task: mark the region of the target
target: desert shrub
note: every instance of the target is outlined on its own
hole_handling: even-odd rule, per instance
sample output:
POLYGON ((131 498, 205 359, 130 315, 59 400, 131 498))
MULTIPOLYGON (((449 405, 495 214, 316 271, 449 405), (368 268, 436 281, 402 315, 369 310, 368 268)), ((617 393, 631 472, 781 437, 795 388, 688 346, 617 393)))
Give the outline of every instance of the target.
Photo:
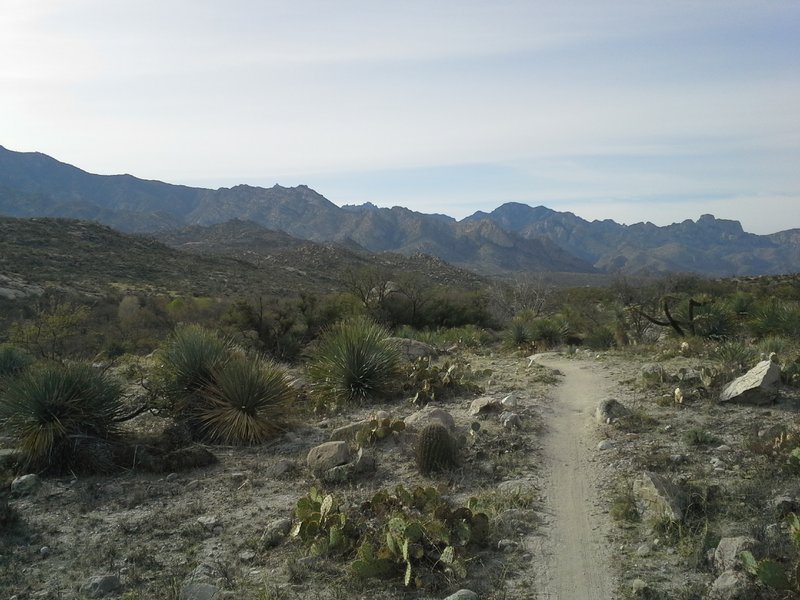
POLYGON ((519 318, 514 318, 508 325, 505 332, 505 340, 507 345, 511 347, 521 348, 525 348, 529 347, 533 344, 534 340, 533 332, 530 324, 526 320, 519 318))
POLYGON ((769 336, 764 338, 757 343, 758 350, 765 356, 769 356, 770 353, 775 352, 780 359, 786 358, 800 351, 800 344, 786 336, 769 336))
POLYGON ((723 303, 710 303, 697 307, 694 321, 695 335, 706 338, 717 340, 729 339, 738 332, 738 324, 736 319, 736 315, 728 306, 723 303))
POLYGON ((158 353, 159 362, 158 377, 164 393, 172 406, 180 412, 186 408, 185 402, 193 393, 206 387, 213 381, 213 372, 217 370, 229 360, 233 352, 232 344, 211 331, 196 325, 185 325, 177 328, 158 353))
POLYGON ((739 340, 728 340, 720 344, 713 350, 712 355, 716 360, 720 362, 724 370, 734 373, 738 373, 746 370, 752 367, 759 360, 758 352, 752 347, 739 340))
POLYGON ((213 372, 212 382, 202 391, 203 400, 197 407, 197 418, 199 433, 205 439, 223 444, 244 445, 260 443, 285 429, 293 395, 284 372, 273 363, 237 356, 223 364, 213 372))
POLYGON ((613 347, 616 343, 616 336, 614 331, 608 327, 600 325, 592 328, 587 334, 584 340, 584 344, 590 348, 596 350, 601 350, 613 347))
POLYGON ((546 348, 553 348, 562 345, 570 333, 570 328, 568 323, 561 319, 553 318, 535 320, 531 325, 532 329, 532 334, 534 341, 543 343, 546 348))
POLYGON ((324 403, 337 405, 363 401, 388 395, 396 388, 399 360, 399 352, 396 344, 387 339, 389 335, 387 330, 365 317, 358 317, 337 323, 323 334, 308 366, 308 373, 312 383, 312 393, 324 403))
POLYGON ((123 411, 121 385, 101 372, 83 364, 49 365, 28 371, 11 381, 0 399, 0 420, 16 439, 23 470, 37 470, 99 472, 110 470, 113 466, 112 442, 119 436, 118 423, 123 411))
POLYGON ((751 331, 758 336, 797 336, 800 332, 800 309, 796 304, 782 301, 776 299, 772 299, 767 302, 761 304, 754 312, 749 324, 751 331))
POLYGON ((0 378, 19 375, 30 366, 33 361, 31 356, 18 348, 11 346, 4 345, 0 347, 0 378))

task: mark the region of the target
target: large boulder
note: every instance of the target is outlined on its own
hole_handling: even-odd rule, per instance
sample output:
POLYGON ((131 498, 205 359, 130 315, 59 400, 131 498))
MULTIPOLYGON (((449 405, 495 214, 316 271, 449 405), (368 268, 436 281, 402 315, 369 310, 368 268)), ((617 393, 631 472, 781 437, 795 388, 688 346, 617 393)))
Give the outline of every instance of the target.
POLYGON ((671 521, 678 523, 683 521, 688 502, 688 495, 687 491, 668 479, 656 473, 645 471, 642 476, 634 482, 634 490, 637 500, 637 507, 642 514, 649 514, 656 519, 667 518, 671 521))
POLYGON ((768 404, 774 401, 777 396, 781 373, 779 365, 769 360, 759 362, 754 368, 727 385, 722 391, 719 398, 720 402, 734 401, 749 404, 768 404))
POLYGON ((596 408, 595 415, 596 420, 600 423, 613 423, 622 417, 628 416, 630 414, 630 410, 621 403, 615 399, 607 399, 599 402, 596 408))
POLYGON ((321 472, 345 464, 349 462, 350 454, 347 443, 343 441, 330 441, 322 444, 311 449, 307 456, 307 466, 314 472, 321 472))

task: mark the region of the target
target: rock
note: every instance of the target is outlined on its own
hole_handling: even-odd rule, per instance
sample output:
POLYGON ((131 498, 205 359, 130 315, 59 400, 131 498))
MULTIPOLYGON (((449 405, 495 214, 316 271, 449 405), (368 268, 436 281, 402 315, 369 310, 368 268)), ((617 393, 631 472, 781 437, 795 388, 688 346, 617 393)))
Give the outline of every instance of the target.
POLYGON ((427 406, 404 419, 405 424, 407 429, 412 430, 420 430, 432 422, 437 421, 443 425, 451 432, 455 429, 455 421, 450 413, 429 403, 427 406))
POLYGON ((439 351, 432 346, 423 342, 414 339, 394 337, 391 337, 386 340, 397 345, 401 355, 408 360, 413 362, 422 357, 435 357, 439 355, 439 351))
POLYGON ((27 474, 18 477, 13 480, 11 484, 11 493, 15 496, 25 496, 34 494, 41 488, 42 484, 41 478, 35 474, 27 474))
POLYGON ((634 482, 633 490, 638 500, 637 507, 641 514, 648 513, 657 519, 665 517, 674 522, 682 522, 687 503, 687 493, 673 482, 658 474, 646 470, 641 478, 634 482))
POLYGON ((91 577, 81 588, 81 593, 90 598, 101 598, 111 594, 118 590, 122 585, 118 576, 108 574, 106 575, 100 575, 91 577))
POLYGON ((182 586, 178 600, 218 600, 221 596, 221 591, 219 587, 210 583, 204 582, 190 582, 182 586))
POLYGON ((447 597, 443 600, 479 600, 479 596, 471 590, 467 589, 460 589, 454 593, 447 597))
POLYGON ((172 472, 165 477, 165 481, 170 482, 176 481, 179 477, 178 473, 172 472))
POLYGON ((519 428, 523 425, 520 417, 518 414, 510 412, 503 412, 500 416, 500 421, 504 428, 509 429, 519 428))
POLYGON ((645 557, 650 555, 652 551, 651 547, 648 544, 644 543, 646 544, 641 544, 637 549, 636 551, 637 555, 641 557, 645 557))
POLYGON ((670 382, 672 379, 670 376, 665 370, 662 365, 653 363, 643 365, 639 372, 638 378, 646 384, 670 382))
POLYGON ((247 563, 251 562, 256 558, 256 553, 251 550, 245 550, 240 552, 238 556, 241 561, 247 563))
POLYGON ((503 407, 511 408, 515 408, 517 405, 517 398, 515 394, 509 394, 503 398, 500 402, 503 407))
POLYGON ((295 463, 288 459, 280 459, 275 463, 266 468, 265 473, 268 476, 272 478, 277 478, 282 476, 291 471, 295 468, 295 463))
POLYGON ((360 431, 370 426, 371 420, 367 419, 339 427, 332 431, 329 439, 332 441, 348 441, 353 440, 360 431))
POLYGON ((205 515, 197 518, 197 522, 210 532, 217 533, 222 530, 223 527, 219 519, 216 515, 205 515))
POLYGON ((261 537, 260 541, 265 548, 270 548, 276 546, 289 534, 293 522, 287 518, 282 518, 270 522, 266 527, 261 537))
POLYGON ((630 411, 621 403, 614 399, 607 399, 598 403, 595 413, 596 420, 600 423, 612 423, 616 421, 620 418, 629 415, 630 411))
POLYGON ((761 597, 758 587, 750 578, 748 575, 741 571, 724 571, 712 584, 708 596, 708 600, 755 600, 761 597))
POLYGON ((631 582, 630 587, 632 594, 633 598, 648 598, 651 591, 649 586, 644 580, 636 578, 631 582))
POLYGON ((774 401, 777 397, 781 371, 779 366, 770 360, 766 360, 759 363, 752 369, 726 386, 720 394, 719 401, 724 402, 731 401, 759 405, 768 404, 774 401))
POLYGON ((483 397, 473 400, 470 406, 469 413, 474 416, 480 415, 484 415, 490 412, 496 411, 500 409, 501 405, 496 399, 489 397, 483 397))
POLYGON ((774 497, 771 503, 775 510, 776 516, 779 518, 783 518, 792 513, 796 513, 800 508, 800 504, 796 498, 787 495, 783 495, 775 498, 774 497))
POLYGON ((498 491, 510 494, 515 494, 517 495, 525 493, 532 493, 536 491, 536 486, 534 480, 517 479, 515 480, 507 480, 500 483, 497 486, 498 491))
POLYGON ((750 551, 757 559, 760 558, 760 545, 754 538, 746 536, 739 536, 735 537, 727 537, 720 540, 714 552, 713 563, 715 572, 718 574, 728 571, 740 570, 742 568, 741 553, 745 551, 750 551))
POLYGON ((307 466, 314 472, 320 472, 325 471, 337 466, 342 465, 347 463, 349 459, 349 451, 347 443, 343 441, 331 441, 312 448, 307 455, 307 466))
POLYGON ((605 439, 598 443, 597 448, 598 450, 603 451, 609 450, 615 447, 615 442, 610 439, 605 439))
POLYGON ((775 424, 765 428, 759 429, 757 435, 760 440, 766 441, 770 441, 774 440, 783 435, 787 434, 787 427, 782 424, 775 424))

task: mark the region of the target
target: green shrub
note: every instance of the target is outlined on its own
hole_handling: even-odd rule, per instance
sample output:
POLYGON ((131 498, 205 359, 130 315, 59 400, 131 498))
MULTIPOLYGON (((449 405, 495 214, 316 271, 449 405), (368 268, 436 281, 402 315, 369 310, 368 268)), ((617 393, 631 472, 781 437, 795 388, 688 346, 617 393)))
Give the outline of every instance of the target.
POLYGON ((721 343, 713 352, 714 358, 720 362, 725 370, 734 373, 739 373, 752 367, 759 359, 758 352, 752 347, 739 340, 730 340, 721 343))
POLYGON ((0 346, 0 378, 10 376, 16 376, 23 372, 33 361, 32 357, 23 351, 13 346, 5 346, 0 346))
POLYGON ((213 373, 228 361, 233 353, 232 344, 208 330, 196 325, 188 325, 177 328, 158 354, 160 362, 159 373, 164 392, 174 409, 180 412, 188 408, 186 401, 196 392, 208 386, 213 380, 213 373))
POLYGON ((585 345, 589 348, 595 350, 603 350, 608 349, 614 346, 616 342, 615 332, 607 326, 596 326, 589 331, 584 341, 585 345))
POLYGON ((553 319, 538 319, 532 323, 532 334, 534 341, 543 343, 546 348, 554 348, 562 345, 567 337, 570 333, 570 328, 567 322, 560 319, 551 318, 553 319))
POLYGON ((505 337, 507 345, 518 348, 523 348, 531 346, 535 340, 529 323, 521 319, 513 319, 509 324, 505 333, 505 337))
POLYGON ((213 442, 236 445, 248 445, 261 443, 285 429, 292 400, 294 394, 283 371, 274 364, 238 356, 226 362, 212 374, 213 381, 202 392, 203 400, 197 408, 197 418, 199 433, 203 438, 213 442))
POLYGON ((88 365, 80 364, 63 365, 48 365, 25 373, 11 381, 0 400, 0 420, 9 430, 16 441, 21 457, 21 467, 26 470, 101 472, 113 469, 112 443, 119 435, 118 423, 123 411, 121 385, 88 365))
POLYGON ((397 387, 399 353, 397 345, 388 340, 388 331, 367 318, 357 317, 336 324, 323 334, 309 365, 308 373, 312 383, 312 393, 324 402, 337 405, 364 401, 372 398, 386 396, 397 387))

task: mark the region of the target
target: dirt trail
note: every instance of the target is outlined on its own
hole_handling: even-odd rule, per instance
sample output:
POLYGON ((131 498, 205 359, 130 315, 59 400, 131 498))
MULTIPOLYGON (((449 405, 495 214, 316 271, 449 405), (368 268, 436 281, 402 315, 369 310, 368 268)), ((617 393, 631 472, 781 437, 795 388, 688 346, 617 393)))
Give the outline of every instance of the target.
POLYGON ((609 519, 602 506, 597 485, 601 474, 599 464, 595 461, 598 436, 593 414, 598 400, 607 397, 614 386, 605 373, 601 363, 569 359, 550 353, 536 356, 536 361, 548 367, 557 369, 565 376, 554 391, 551 414, 548 419, 548 432, 543 440, 546 477, 546 512, 548 520, 538 541, 547 563, 546 572, 540 575, 539 597, 548 600, 610 600, 615 597, 609 548, 605 535, 609 526, 609 519))

